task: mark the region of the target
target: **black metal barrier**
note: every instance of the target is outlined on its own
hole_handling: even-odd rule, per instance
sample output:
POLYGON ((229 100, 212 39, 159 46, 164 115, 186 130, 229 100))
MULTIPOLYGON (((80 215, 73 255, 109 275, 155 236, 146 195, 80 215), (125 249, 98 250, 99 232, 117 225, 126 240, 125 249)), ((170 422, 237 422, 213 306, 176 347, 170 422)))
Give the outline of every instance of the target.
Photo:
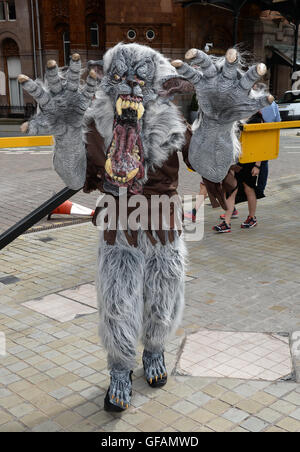
POLYGON ((0 236, 0 250, 8 245, 35 224, 48 215, 55 209, 70 198, 81 190, 73 190, 66 187, 28 215, 6 231, 0 236))

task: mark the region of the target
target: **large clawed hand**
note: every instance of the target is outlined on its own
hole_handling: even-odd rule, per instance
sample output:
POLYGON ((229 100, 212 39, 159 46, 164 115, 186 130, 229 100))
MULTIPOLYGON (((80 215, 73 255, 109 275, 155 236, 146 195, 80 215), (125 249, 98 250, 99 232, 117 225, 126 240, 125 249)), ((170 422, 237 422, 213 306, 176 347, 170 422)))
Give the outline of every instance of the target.
POLYGON ((274 100, 273 96, 263 94, 256 96, 250 96, 250 92, 256 82, 265 74, 267 70, 266 65, 262 63, 252 66, 248 71, 243 73, 240 68, 240 55, 236 49, 231 48, 226 53, 223 65, 217 66, 211 57, 204 52, 197 49, 191 49, 186 52, 185 57, 189 64, 179 60, 172 61, 172 64, 177 70, 179 74, 187 79, 194 85, 203 113, 225 122, 235 121, 250 116, 265 106, 271 104, 274 100))
POLYGON ((82 124, 84 113, 90 105, 95 93, 97 84, 97 76, 94 70, 90 71, 84 86, 80 84, 81 72, 81 60, 79 54, 73 54, 70 61, 70 65, 65 78, 60 75, 58 67, 54 60, 48 61, 46 69, 46 78, 47 86, 43 86, 40 82, 34 81, 25 75, 19 75, 18 80, 22 86, 36 101, 40 107, 40 111, 36 117, 32 120, 29 126, 23 125, 22 130, 25 133, 28 129, 35 134, 46 133, 48 132, 59 135, 63 129, 67 126, 78 128, 82 124))

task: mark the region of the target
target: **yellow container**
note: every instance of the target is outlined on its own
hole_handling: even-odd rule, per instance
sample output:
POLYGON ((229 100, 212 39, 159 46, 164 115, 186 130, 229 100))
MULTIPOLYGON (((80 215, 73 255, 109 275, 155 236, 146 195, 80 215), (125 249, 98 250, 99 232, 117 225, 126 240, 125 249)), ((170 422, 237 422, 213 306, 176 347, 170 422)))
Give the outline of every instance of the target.
POLYGON ((47 146, 51 146, 54 144, 54 140, 53 136, 27 136, 23 137, 8 137, 0 138, 0 149, 3 148, 13 148, 32 147, 47 146))
MULTIPOLYGON (((300 121, 288 121, 284 122, 251 124, 245 124, 241 136, 241 141, 242 153, 240 159, 240 163, 249 163, 268 160, 272 160, 278 158, 280 141, 280 129, 300 128, 300 121)), ((300 147, 300 137, 299 139, 299 149, 300 147)))

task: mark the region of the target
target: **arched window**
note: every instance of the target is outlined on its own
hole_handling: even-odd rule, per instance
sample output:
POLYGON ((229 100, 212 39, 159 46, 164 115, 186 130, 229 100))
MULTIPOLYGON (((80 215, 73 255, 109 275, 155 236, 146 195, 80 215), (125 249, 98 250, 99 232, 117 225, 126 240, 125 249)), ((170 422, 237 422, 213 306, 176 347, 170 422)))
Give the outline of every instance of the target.
POLYGON ((23 98, 23 93, 22 88, 17 79, 18 75, 22 73, 21 66, 20 58, 15 56, 10 56, 12 57, 7 57, 7 67, 9 84, 10 104, 12 106, 23 106, 24 103, 23 98))
POLYGON ((10 0, 6 1, 1 1, 0 4, 0 21, 6 21, 4 20, 15 21, 16 19, 16 13, 15 0, 10 0))
POLYGON ((6 20, 5 9, 5 3, 1 1, 0 4, 0 21, 4 21, 6 20))
POLYGON ((91 46, 94 47, 99 47, 99 25, 96 23, 92 23, 90 26, 90 36, 91 46))
POLYGON ((63 39, 64 57, 64 62, 65 66, 68 66, 70 61, 70 35, 69 31, 65 31, 63 34, 63 39))
POLYGON ((8 12, 8 20, 16 20, 16 13, 15 2, 14 0, 10 0, 7 2, 8 12))
POLYGON ((5 60, 5 67, 8 84, 9 96, 9 101, 11 106, 23 106, 24 103, 23 98, 23 92, 21 86, 18 82, 17 76, 22 73, 21 62, 19 56, 19 49, 17 44, 13 39, 8 38, 3 41, 3 53, 5 60))

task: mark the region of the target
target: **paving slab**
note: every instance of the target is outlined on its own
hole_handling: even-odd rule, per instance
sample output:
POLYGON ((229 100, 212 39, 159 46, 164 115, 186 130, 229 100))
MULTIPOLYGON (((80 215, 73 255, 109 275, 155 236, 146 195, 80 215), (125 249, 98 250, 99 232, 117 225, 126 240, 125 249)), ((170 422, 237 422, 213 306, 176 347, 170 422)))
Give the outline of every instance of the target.
MULTIPOLYGON (((166 348, 166 358, 170 375, 167 385, 160 390, 152 390, 144 380, 141 361, 142 347, 138 349, 137 363, 133 380, 134 393, 131 408, 119 418, 103 411, 103 399, 109 383, 109 374, 106 368, 106 355, 98 338, 98 314, 95 308, 94 287, 98 232, 90 224, 86 224, 22 236, 0 253, 0 278, 17 277, 9 284, 0 284, 0 331, 5 338, 5 356, 0 356, 0 431, 146 431, 150 429, 154 431, 300 431, 299 408, 300 385, 295 381, 280 381, 254 380, 251 374, 247 380, 232 376, 189 376, 171 375, 180 356, 183 339, 201 331, 220 334, 207 344, 197 343, 196 352, 203 348, 203 360, 213 372, 215 357, 219 367, 239 358, 248 363, 251 353, 258 355, 255 365, 267 366, 266 357, 274 363, 274 368, 286 359, 278 349, 289 347, 288 335, 300 330, 300 312, 299 299, 300 279, 298 269, 300 232, 297 227, 300 198, 300 185, 295 177, 278 180, 266 199, 260 202, 258 208, 259 226, 253 231, 242 231, 239 226, 240 221, 235 219, 231 236, 215 236, 210 229, 222 211, 213 211, 205 207, 205 235, 201 242, 186 243, 190 254, 186 282, 186 306, 182 324, 166 348), (91 310, 62 322, 52 317, 53 305, 49 311, 38 312, 23 304, 34 301, 39 310, 45 297, 76 304, 76 308, 91 310), (233 333, 256 334, 257 342, 235 340, 233 333), (239 344, 239 355, 226 353, 239 344), (154 410, 159 409, 162 418, 155 419, 154 410), (272 337, 271 345, 262 339, 272 337), (224 333, 231 333, 224 344, 224 333), (216 351, 215 355, 209 355, 211 347, 216 351)), ((247 215, 246 206, 240 206, 240 220, 247 215)), ((297 356, 297 343, 294 348, 297 356)))

